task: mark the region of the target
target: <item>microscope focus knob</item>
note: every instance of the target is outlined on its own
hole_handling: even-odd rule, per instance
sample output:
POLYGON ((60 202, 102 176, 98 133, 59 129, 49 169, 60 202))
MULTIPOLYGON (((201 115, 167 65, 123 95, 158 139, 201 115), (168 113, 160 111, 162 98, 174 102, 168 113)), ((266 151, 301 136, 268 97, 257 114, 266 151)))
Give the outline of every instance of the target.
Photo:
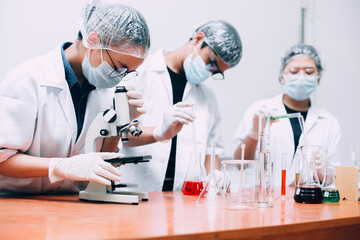
POLYGON ((101 129, 100 131, 100 135, 103 136, 107 136, 109 133, 110 132, 106 129, 101 129))

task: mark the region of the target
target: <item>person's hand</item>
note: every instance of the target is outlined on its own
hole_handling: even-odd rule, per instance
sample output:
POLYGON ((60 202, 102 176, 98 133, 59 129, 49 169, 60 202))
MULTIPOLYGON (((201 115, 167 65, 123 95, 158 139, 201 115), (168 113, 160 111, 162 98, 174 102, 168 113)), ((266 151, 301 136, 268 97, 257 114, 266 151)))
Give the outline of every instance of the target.
POLYGON ((192 112, 192 108, 193 104, 186 103, 180 102, 170 108, 164 113, 162 125, 155 128, 153 132, 153 135, 156 140, 162 142, 166 142, 168 141, 178 134, 178 133, 182 128, 184 124, 189 124, 189 122, 193 122, 196 117, 194 113, 192 112))
POLYGON ((221 192, 221 193, 225 194, 228 190, 230 186, 230 176, 228 176, 219 170, 215 169, 214 170, 214 175, 215 183, 216 183, 218 187, 221 192))
MULTIPOLYGON (((248 135, 249 136, 254 139, 256 140, 258 139, 259 123, 259 114, 263 113, 267 113, 271 116, 269 117, 275 117, 279 116, 278 110, 276 109, 271 108, 264 105, 263 105, 253 117, 253 126, 248 135)), ((270 123, 271 125, 274 121, 275 122, 279 120, 271 120, 270 123)))
POLYGON ((124 155, 119 153, 101 152, 94 152, 92 153, 82 154, 74 156, 67 158, 51 158, 49 166, 49 178, 51 183, 52 183, 66 179, 81 181, 88 181, 90 180, 95 181, 101 184, 107 185, 111 184, 110 180, 117 181, 117 182, 121 181, 121 173, 113 166, 109 163, 105 162, 104 159, 110 159, 123 157, 124 155))
POLYGON ((142 109, 144 103, 142 100, 142 96, 140 92, 136 91, 135 87, 132 85, 128 83, 125 86, 128 91, 127 92, 128 101, 129 105, 130 119, 131 121, 137 118, 143 114, 147 112, 146 111, 143 107, 142 109))

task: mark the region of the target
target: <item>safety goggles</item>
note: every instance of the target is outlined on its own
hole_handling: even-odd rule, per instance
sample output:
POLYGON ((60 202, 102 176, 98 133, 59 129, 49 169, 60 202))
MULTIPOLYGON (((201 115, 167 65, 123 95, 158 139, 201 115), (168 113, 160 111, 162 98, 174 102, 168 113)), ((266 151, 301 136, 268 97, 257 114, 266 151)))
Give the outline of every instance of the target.
POLYGON ((128 68, 124 67, 117 68, 108 51, 109 50, 105 50, 111 61, 114 67, 114 69, 109 75, 110 78, 115 78, 120 77, 124 78, 126 76, 127 79, 130 79, 135 77, 138 76, 138 72, 135 70, 129 71, 128 73, 128 68))
POLYGON ((213 74, 211 75, 214 80, 222 80, 226 77, 224 77, 224 73, 219 70, 218 65, 213 55, 212 50, 209 46, 210 55, 211 59, 209 63, 207 64, 206 65, 207 70, 211 72, 213 74))

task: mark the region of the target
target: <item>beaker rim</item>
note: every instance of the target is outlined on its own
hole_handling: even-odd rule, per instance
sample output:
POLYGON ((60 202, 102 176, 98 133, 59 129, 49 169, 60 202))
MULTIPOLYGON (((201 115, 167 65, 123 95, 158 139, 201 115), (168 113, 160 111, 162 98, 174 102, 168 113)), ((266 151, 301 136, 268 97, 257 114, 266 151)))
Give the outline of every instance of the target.
POLYGON ((243 163, 246 164, 250 163, 254 163, 257 161, 253 160, 244 160, 236 159, 232 159, 230 160, 222 160, 221 163, 224 164, 237 164, 241 163, 239 164, 243 163))

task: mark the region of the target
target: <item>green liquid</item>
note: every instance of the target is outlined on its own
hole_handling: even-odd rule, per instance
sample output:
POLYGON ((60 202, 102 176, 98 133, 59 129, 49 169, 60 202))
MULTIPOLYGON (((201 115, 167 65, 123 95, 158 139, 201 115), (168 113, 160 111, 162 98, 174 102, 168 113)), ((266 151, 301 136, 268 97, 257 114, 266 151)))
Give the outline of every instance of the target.
POLYGON ((322 190, 323 198, 323 202, 330 202, 334 203, 335 202, 339 202, 340 198, 339 191, 336 189, 324 189, 322 190))

